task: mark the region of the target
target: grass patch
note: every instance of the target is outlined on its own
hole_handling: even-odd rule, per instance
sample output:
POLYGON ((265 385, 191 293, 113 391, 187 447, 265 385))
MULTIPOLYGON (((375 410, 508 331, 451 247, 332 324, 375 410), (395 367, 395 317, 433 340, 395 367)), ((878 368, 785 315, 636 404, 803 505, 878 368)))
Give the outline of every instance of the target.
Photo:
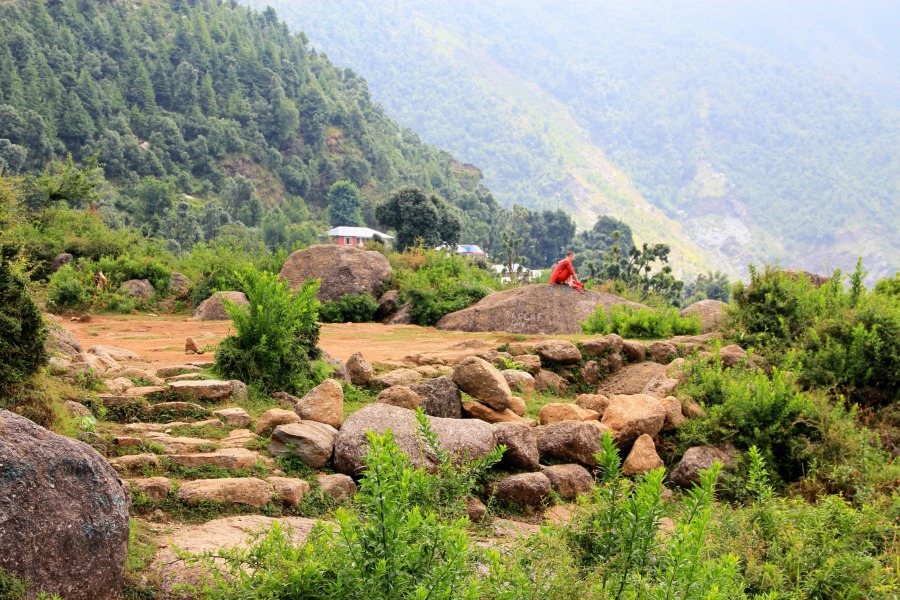
POLYGON ((351 414, 374 402, 377 397, 377 393, 371 390, 357 387, 349 384, 344 384, 344 395, 343 414, 345 419, 351 414))
POLYGON ((234 428, 218 427, 210 425, 205 425, 198 427, 189 424, 187 425, 181 425, 171 428, 169 434, 174 437, 184 436, 187 437, 196 437, 208 439, 223 439, 228 437, 230 432, 234 428))
POLYGON ((583 332, 591 334, 606 334, 615 333, 627 339, 664 339, 679 335, 695 335, 701 332, 702 326, 698 316, 681 317, 675 308, 655 309, 642 309, 627 305, 621 304, 612 306, 608 312, 601 306, 581 325, 583 332))

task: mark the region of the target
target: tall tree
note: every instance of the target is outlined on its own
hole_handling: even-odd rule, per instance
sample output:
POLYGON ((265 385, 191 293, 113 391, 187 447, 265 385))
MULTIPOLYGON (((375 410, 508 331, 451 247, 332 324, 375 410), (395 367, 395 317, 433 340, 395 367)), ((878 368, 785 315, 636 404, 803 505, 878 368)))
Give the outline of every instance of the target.
POLYGON ((351 182, 344 180, 333 183, 328 191, 326 199, 327 203, 327 213, 329 222, 332 227, 343 226, 360 226, 364 225, 361 211, 364 201, 357 187, 351 182))
POLYGON ((454 246, 458 243, 460 232, 460 221, 451 205, 433 194, 427 196, 420 188, 406 187, 393 192, 387 201, 376 207, 376 218, 379 223, 395 229, 396 233, 395 243, 398 250, 402 251, 416 244, 418 239, 427 247, 435 247, 443 243, 454 246))

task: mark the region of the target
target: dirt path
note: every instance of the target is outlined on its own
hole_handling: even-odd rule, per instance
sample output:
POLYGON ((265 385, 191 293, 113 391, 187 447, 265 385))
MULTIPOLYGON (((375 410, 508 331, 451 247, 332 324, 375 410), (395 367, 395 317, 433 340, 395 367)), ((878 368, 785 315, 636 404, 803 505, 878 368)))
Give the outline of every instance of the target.
MULTIPOLYGON (((60 319, 56 321, 76 335, 85 349, 94 345, 109 345, 128 349, 144 357, 147 364, 157 367, 184 363, 189 360, 205 359, 212 360, 212 352, 219 342, 233 330, 230 321, 196 321, 180 316, 117 315, 94 315, 89 322, 76 322, 60 319), (187 337, 192 337, 200 348, 206 348, 207 352, 202 357, 184 355, 184 342, 187 337)), ((502 343, 512 341, 533 342, 543 338, 536 336, 514 336, 503 332, 477 333, 446 331, 411 325, 385 325, 374 323, 323 324, 319 345, 333 357, 346 361, 353 353, 360 351, 369 362, 400 361, 408 355, 421 354, 451 359, 471 352, 472 347, 493 348, 502 343)))

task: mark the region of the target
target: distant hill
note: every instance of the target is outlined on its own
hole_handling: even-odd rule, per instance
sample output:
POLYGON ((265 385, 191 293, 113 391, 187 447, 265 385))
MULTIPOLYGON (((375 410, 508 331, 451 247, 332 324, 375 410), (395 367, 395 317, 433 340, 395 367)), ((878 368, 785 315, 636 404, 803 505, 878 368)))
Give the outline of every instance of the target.
POLYGON ((358 0, 275 0, 271 3, 339 64, 350 66, 366 77, 376 99, 402 122, 432 142, 483 168, 487 184, 502 203, 570 209, 586 228, 597 214, 611 213, 633 224, 638 239, 671 242, 677 249, 675 259, 683 267, 712 261, 734 274, 744 273, 748 262, 774 261, 815 271, 850 268, 860 254, 874 275, 900 270, 900 46, 900 7, 889 2, 853 3, 840 0, 795 3, 618 1, 452 0, 365 2, 358 0))

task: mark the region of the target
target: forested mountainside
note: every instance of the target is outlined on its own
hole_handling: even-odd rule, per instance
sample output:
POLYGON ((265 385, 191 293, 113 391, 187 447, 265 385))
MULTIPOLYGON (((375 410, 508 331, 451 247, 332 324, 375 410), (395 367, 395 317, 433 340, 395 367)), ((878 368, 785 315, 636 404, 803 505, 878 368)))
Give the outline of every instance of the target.
POLYGON ((719 265, 740 273, 749 261, 776 261, 813 270, 849 269, 860 254, 875 275, 900 269, 900 153, 895 142, 899 133, 900 46, 894 33, 900 23, 900 10, 889 3, 760 3, 584 2, 432 0, 368 3, 357 0, 276 2, 292 26, 300 27, 337 62, 363 72, 375 95, 402 123, 415 128, 425 138, 484 168, 487 184, 502 203, 569 208, 586 227, 597 213, 611 212, 634 223, 637 237, 666 233, 662 240, 688 248, 690 241, 714 253, 719 265))
MULTIPOLYGON (((79 0, 0 3, 0 169, 5 176, 39 172, 51 161, 64 161, 67 154, 89 165, 95 155, 109 184, 91 203, 112 226, 133 225, 182 249, 215 236, 221 226, 230 222, 257 230, 271 244, 290 248, 295 242, 315 243, 328 226, 324 211, 328 189, 337 181, 348 180, 360 189, 366 201, 362 213, 368 225, 375 225, 372 206, 397 187, 410 184, 441 196, 460 208, 463 239, 489 247, 500 226, 494 222, 505 214, 482 185, 478 169, 420 141, 413 131, 399 127, 370 96, 365 81, 352 71, 334 66, 326 57, 309 48, 305 35, 290 33, 271 8, 261 13, 232 3, 79 0)), ((70 199, 71 207, 81 208, 79 199, 70 199)))

